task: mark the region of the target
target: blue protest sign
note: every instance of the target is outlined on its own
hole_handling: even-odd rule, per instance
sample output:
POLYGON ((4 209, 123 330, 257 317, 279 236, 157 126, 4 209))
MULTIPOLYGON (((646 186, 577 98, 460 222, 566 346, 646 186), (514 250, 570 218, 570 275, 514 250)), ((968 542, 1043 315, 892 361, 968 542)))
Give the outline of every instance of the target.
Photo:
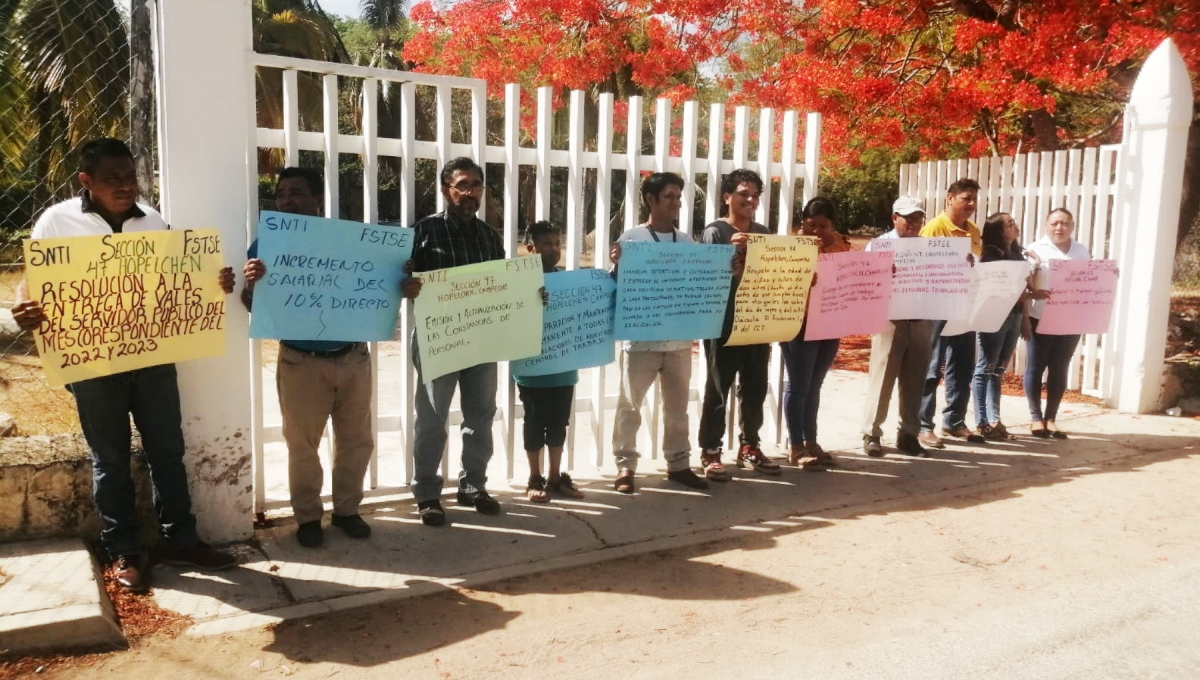
POLYGON ((250 337, 296 340, 369 341, 391 340, 394 335, 400 300, 399 283, 406 277, 402 267, 412 256, 414 229, 264 211, 260 217, 257 256, 266 264, 266 276, 255 285, 250 337))
POLYGON ((616 285, 607 272, 594 269, 573 270, 545 275, 544 287, 549 297, 549 303, 543 313, 542 355, 510 362, 513 375, 530 376, 548 375, 573 370, 606 365, 616 360, 613 333, 614 296, 616 285))
POLYGON ((614 334, 617 339, 644 341, 689 340, 720 337, 730 290, 734 245, 721 245, 647 242, 622 242, 618 273, 614 334))

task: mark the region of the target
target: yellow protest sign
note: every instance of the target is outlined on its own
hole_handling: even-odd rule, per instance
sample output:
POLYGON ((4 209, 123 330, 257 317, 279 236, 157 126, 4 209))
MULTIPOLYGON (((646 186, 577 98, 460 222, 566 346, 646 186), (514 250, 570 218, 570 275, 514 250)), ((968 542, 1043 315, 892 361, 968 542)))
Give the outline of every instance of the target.
POLYGON ((818 260, 818 238, 808 236, 751 234, 748 239, 745 265, 741 281, 735 296, 733 326, 727 345, 743 345, 790 341, 799 333, 804 321, 809 291, 818 260))
POLYGON ((543 307, 540 294, 544 279, 540 254, 524 257, 424 272, 417 275, 422 281, 422 289, 415 301, 416 336, 423 380, 428 382, 438 377, 479 364, 526 358, 541 354, 543 307))
POLYGON ((46 318, 34 335, 48 382, 57 386, 134 369, 223 354, 225 349, 225 295, 218 283, 219 270, 223 266, 217 229, 174 231, 165 230, 49 239, 28 239, 23 242, 29 297, 41 304, 46 318))

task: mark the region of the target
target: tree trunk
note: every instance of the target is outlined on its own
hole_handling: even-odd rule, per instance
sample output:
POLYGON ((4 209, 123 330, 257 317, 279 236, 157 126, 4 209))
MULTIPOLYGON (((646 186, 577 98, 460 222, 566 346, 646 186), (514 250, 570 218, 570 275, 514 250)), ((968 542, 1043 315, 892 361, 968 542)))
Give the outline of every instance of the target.
POLYGON ((1057 129, 1054 118, 1044 108, 1029 113, 1037 151, 1055 151, 1059 149, 1057 133, 1057 129))
POLYGON ((154 188, 155 184, 154 171, 154 126, 155 104, 151 20, 151 4, 156 0, 133 0, 131 4, 130 23, 130 66, 129 145, 134 154, 140 192, 142 199, 148 202, 155 202, 154 188))
POLYGON ((1189 130, 1183 178, 1183 190, 1179 224, 1177 234, 1177 248, 1187 238, 1200 216, 1200 102, 1196 102, 1194 110, 1194 117, 1189 130))

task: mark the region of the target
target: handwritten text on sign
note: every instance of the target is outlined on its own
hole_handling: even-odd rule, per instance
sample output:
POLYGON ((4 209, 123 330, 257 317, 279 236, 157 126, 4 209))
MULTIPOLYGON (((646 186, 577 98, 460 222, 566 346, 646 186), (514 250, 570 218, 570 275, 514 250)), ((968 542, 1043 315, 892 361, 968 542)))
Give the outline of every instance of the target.
POLYGON ((845 252, 820 255, 818 264, 816 284, 813 288, 804 340, 816 340, 838 338, 850 335, 866 335, 881 333, 888 322, 888 308, 891 296, 893 256, 892 252, 845 252))
POLYGON ((438 377, 479 364, 531 357, 541 353, 543 307, 540 291, 544 279, 540 254, 525 257, 420 273, 422 288, 415 302, 416 329, 422 378, 426 383, 438 377))
POLYGON ((1118 274, 1116 262, 1109 260, 1049 260, 1049 295, 1036 332, 1049 335, 1065 335, 1107 333, 1117 286, 1118 274))
POLYGON ((888 318, 894 320, 916 319, 945 320, 962 318, 968 315, 968 295, 970 263, 967 258, 972 240, 965 238, 914 238, 876 239, 870 243, 870 251, 893 252, 895 271, 888 318))
POLYGON ((796 337, 803 325, 810 287, 817 264, 819 238, 810 236, 768 235, 751 234, 748 239, 744 272, 735 296, 733 326, 727 345, 741 345, 788 341, 796 337))
POLYGON ((542 352, 539 356, 511 362, 511 370, 514 375, 531 376, 546 375, 584 368, 607 365, 615 360, 613 325, 616 284, 607 272, 595 269, 583 269, 574 271, 553 273, 545 277, 545 288, 550 300, 543 314, 542 352))
POLYGON ((968 295, 970 314, 966 317, 948 322, 942 332, 942 336, 951 336, 973 331, 977 332, 994 333, 1000 330, 1026 286, 1030 270, 1029 264, 1023 261, 995 261, 975 264, 968 295))
POLYGON ((211 229, 175 231, 153 231, 24 241, 26 272, 31 298, 42 305, 46 319, 37 332, 37 346, 48 381, 55 386, 145 367, 223 354, 225 349, 225 295, 217 282, 222 263, 218 231, 211 229))
POLYGON ((720 337, 731 284, 733 245, 719 245, 646 242, 621 242, 614 334, 617 339, 640 341, 694 340, 720 337))
POLYGON ((413 252, 414 230, 410 229, 265 211, 260 215, 258 257, 263 260, 268 274, 255 287, 250 337, 296 340, 368 341, 390 340, 394 336, 400 296, 399 283, 405 276, 402 268, 413 252))

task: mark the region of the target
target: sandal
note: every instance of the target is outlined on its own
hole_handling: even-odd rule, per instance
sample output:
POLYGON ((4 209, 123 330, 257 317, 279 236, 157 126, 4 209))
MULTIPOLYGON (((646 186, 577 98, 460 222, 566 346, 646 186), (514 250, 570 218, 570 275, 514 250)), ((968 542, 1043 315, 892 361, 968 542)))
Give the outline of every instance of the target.
POLYGON ((546 503, 550 501, 550 496, 546 490, 546 479, 539 475, 530 475, 526 490, 526 495, 529 501, 536 503, 546 503))
POLYGON ((815 440, 807 442, 806 445, 809 455, 816 459, 816 464, 826 466, 837 466, 838 464, 835 458, 824 450, 815 440))
POLYGON ((1014 438, 1012 434, 1008 432, 1008 431, 1002 422, 998 422, 993 426, 993 429, 1001 434, 1005 440, 1009 440, 1014 438))
POLYGON ((555 479, 549 482, 549 489, 568 498, 583 498, 584 495, 573 482, 570 476, 566 473, 562 473, 555 479))
POLYGON ((620 493, 629 494, 633 494, 635 490, 634 477, 634 471, 626 468, 621 470, 614 482, 614 489, 620 493))
POLYGON ((807 457, 807 453, 802 445, 792 445, 787 458, 788 465, 793 466, 799 466, 803 460, 807 457))
POLYGON ((978 429, 978 434, 985 439, 991 441, 1003 441, 1007 439, 1006 434, 1002 432, 998 427, 988 424, 983 424, 978 429))

